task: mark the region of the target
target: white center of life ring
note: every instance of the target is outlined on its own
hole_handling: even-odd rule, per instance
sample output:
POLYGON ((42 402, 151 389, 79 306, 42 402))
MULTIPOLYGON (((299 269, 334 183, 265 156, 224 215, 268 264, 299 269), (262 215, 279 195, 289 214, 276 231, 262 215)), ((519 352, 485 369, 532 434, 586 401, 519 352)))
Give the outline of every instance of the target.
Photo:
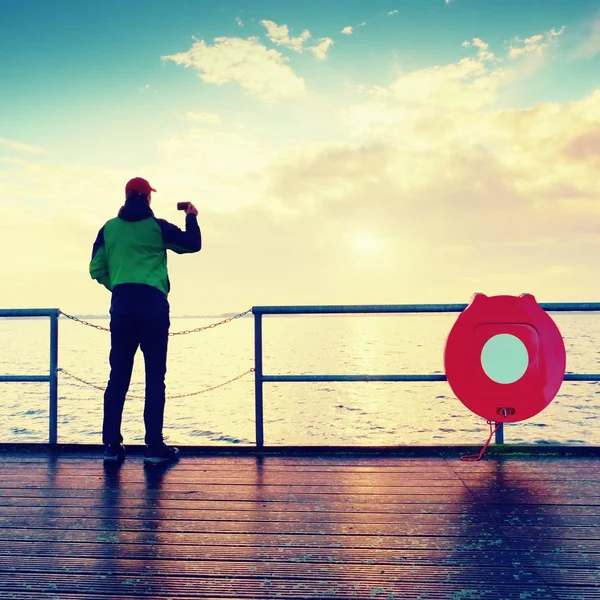
POLYGON ((509 334, 499 334, 490 338, 483 347, 481 354, 481 364, 487 376, 496 383, 503 384, 510 384, 519 380, 526 372, 529 362, 529 357, 527 349, 523 342, 516 336, 509 334))

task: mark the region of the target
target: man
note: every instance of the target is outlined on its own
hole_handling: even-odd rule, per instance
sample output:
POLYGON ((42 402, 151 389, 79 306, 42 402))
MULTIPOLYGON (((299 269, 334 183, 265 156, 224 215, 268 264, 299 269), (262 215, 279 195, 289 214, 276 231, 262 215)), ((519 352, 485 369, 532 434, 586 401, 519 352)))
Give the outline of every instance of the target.
POLYGON ((179 450, 164 443, 162 434, 165 399, 165 381, 170 309, 167 297, 170 289, 167 267, 166 249, 170 249, 178 254, 199 252, 201 248, 201 234, 197 221, 198 210, 189 202, 186 212, 186 231, 164 220, 155 218, 150 206, 152 192, 156 192, 145 179, 137 177, 128 182, 125 187, 126 199, 117 216, 106 223, 99 232, 94 244, 90 266, 90 276, 112 292, 110 311, 111 348, 110 353, 110 377, 104 396, 103 442, 105 446, 104 462, 121 462, 125 457, 121 427, 123 409, 131 378, 135 355, 139 345, 144 355, 146 388, 144 415, 146 448, 144 462, 149 463, 160 463, 179 459, 179 450))

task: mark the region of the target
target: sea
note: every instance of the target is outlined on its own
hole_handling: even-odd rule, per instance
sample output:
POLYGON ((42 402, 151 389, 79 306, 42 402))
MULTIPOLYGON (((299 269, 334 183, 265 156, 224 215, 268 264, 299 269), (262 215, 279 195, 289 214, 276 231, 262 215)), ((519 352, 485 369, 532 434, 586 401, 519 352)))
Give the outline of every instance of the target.
MULTIPOLYGON (((375 382, 311 383, 264 383, 264 432, 266 445, 423 445, 466 444, 483 445, 489 434, 489 425, 457 400, 447 382, 375 382)), ((392 315, 320 315, 263 317, 264 374, 416 374, 443 373, 443 345, 458 314, 396 314, 392 315)), ((164 434, 169 443, 179 445, 255 445, 254 377, 251 372, 230 383, 226 383, 254 366, 253 319, 250 315, 200 332, 170 337, 164 434)), ((59 375, 58 441, 64 443, 101 443, 103 391, 106 384, 109 372, 110 334, 61 317, 59 324, 59 366, 67 372, 59 375)), ((596 382, 565 382, 553 402, 533 419, 505 426, 506 443, 600 445, 600 388, 596 382)), ((0 442, 48 442, 49 387, 47 383, 0 383, 0 442)), ((8 375, 40 375, 49 373, 49 319, 0 319, 0 373, 8 375)), ((551 315, 562 333, 567 350, 567 372, 599 373, 600 314, 556 313, 551 315)), ((122 431, 125 444, 143 444, 143 413, 144 376, 143 355, 138 350, 130 390, 124 410, 122 431)), ((218 322, 221 318, 171 318, 171 332, 190 330, 218 322)), ((97 318, 91 321, 108 328, 109 319, 97 318)))

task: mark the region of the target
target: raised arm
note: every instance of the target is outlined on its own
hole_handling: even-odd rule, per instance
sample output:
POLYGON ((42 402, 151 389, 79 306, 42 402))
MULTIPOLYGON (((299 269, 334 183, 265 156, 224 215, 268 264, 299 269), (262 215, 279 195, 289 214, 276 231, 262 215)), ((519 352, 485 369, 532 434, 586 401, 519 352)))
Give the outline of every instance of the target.
POLYGON ((163 219, 156 219, 161 229, 165 248, 173 251, 179 254, 190 253, 194 253, 200 251, 202 244, 201 234, 196 215, 191 212, 186 215, 186 226, 185 231, 163 219))

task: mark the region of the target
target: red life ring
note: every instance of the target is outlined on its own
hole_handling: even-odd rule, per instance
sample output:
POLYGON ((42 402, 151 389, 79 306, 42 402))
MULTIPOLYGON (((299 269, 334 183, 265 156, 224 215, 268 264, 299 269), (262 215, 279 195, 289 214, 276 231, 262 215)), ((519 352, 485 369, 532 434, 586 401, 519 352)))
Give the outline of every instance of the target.
POLYGON ((490 421, 503 422, 516 422, 531 418, 548 406, 558 393, 563 381, 566 368, 566 353, 563 338, 555 323, 530 294, 518 296, 488 296, 476 293, 470 304, 459 316, 447 338, 444 354, 445 373, 450 387, 459 400, 474 413, 490 421))

